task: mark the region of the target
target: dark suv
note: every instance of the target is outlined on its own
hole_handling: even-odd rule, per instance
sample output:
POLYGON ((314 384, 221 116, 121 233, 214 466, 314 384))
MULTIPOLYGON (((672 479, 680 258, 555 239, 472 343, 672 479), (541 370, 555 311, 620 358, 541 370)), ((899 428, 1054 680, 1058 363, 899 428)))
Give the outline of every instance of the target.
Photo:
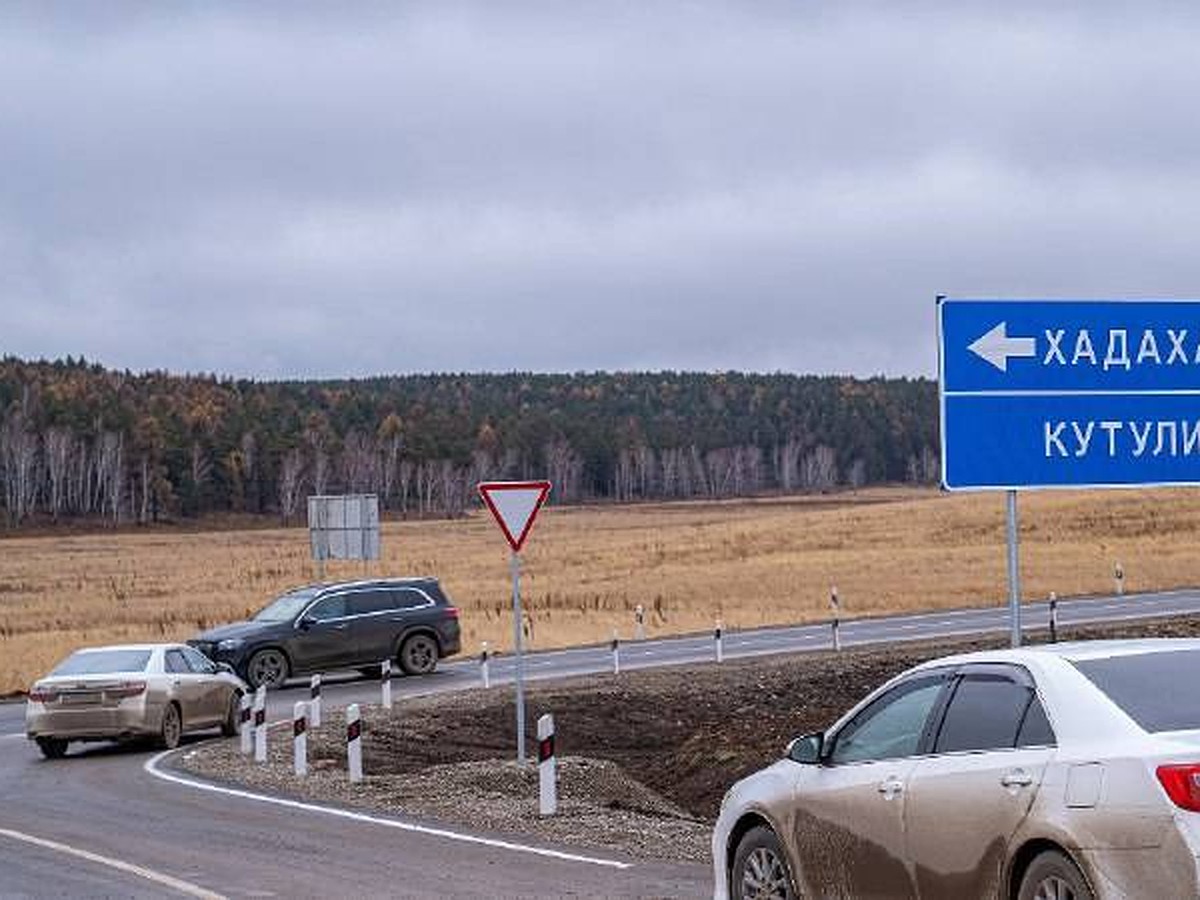
POLYGON ((253 687, 275 687, 291 676, 305 673, 356 668, 366 672, 376 671, 384 659, 396 660, 406 674, 428 674, 434 670, 439 659, 460 652, 459 611, 448 600, 435 578, 406 578, 314 585, 298 588, 278 597, 250 620, 210 629, 187 642, 216 662, 226 662, 253 687))

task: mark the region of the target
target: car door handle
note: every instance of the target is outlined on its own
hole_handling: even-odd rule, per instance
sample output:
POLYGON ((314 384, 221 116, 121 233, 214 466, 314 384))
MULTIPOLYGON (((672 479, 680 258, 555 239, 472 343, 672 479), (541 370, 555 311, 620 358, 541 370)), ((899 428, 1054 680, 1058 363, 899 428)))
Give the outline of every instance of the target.
POLYGON ((903 792, 904 786, 902 781, 894 776, 885 780, 879 784, 877 789, 879 793, 883 795, 885 799, 889 800, 903 792))
POLYGON ((344 622, 339 623, 334 623, 332 626, 333 630, 337 630, 341 631, 345 630, 349 626, 344 622))
POLYGON ((1006 773, 1000 777, 1000 781, 1001 785, 1007 788, 1013 788, 1029 786, 1033 783, 1033 776, 1021 770, 1017 770, 1006 773))

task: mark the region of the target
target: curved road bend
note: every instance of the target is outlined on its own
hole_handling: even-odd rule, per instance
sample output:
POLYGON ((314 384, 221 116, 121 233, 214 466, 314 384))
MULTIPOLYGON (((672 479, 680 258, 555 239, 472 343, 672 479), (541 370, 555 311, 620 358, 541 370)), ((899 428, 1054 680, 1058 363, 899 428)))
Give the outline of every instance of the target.
MULTIPOLYGON (((0 704, 0 896, 67 895, 241 897, 379 895, 491 897, 502 896, 703 896, 711 890, 706 866, 647 864, 600 852, 590 861, 561 859, 517 849, 470 843, 200 790, 157 779, 142 769, 153 754, 103 746, 75 751, 65 764, 47 764, 21 735, 23 704, 0 704)), ((842 641, 845 646, 1007 631, 1005 608, 945 611, 842 622, 842 641)), ((1200 591, 1178 591, 1059 602, 1060 625, 1200 613, 1200 591)), ((727 633, 724 654, 730 658, 826 649, 831 641, 828 624, 727 633)), ((623 669, 702 662, 713 658, 712 637, 706 635, 622 644, 623 669)), ((527 661, 530 678, 543 679, 607 671, 612 664, 609 648, 602 646, 531 654, 527 661)), ((478 663, 470 659, 450 662, 428 679, 395 681, 396 696, 461 689, 479 684, 478 663)), ((334 679, 323 691, 327 709, 378 698, 378 686, 369 681, 334 679)), ((273 693, 272 717, 285 717, 304 690, 300 685, 273 693)), ((1044 627, 1048 616, 1045 604, 1025 604, 1025 626, 1044 627)), ((511 680, 511 657, 492 659, 493 683, 511 680)))

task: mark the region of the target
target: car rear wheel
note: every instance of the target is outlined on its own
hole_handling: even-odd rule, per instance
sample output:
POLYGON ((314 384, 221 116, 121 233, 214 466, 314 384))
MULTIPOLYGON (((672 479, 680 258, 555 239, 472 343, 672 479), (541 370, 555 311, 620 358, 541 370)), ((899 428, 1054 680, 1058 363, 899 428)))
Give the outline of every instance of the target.
POLYGON ((240 723, 240 704, 241 696, 239 692, 235 690, 230 693, 226 715, 221 726, 221 734, 225 737, 233 737, 238 735, 240 723))
POLYGON ((178 747, 182 736, 182 722, 179 708, 173 703, 168 703, 164 709, 159 732, 159 745, 169 751, 178 747))
POLYGON ((419 634, 410 637, 404 641, 399 654, 400 666, 407 675, 424 675, 434 672, 438 659, 438 650, 436 642, 429 635, 419 634))
POLYGON ((1094 900, 1094 895, 1077 866, 1065 855, 1056 851, 1046 851, 1035 858, 1023 877, 1018 900, 1094 900))
POLYGON ((256 689, 261 686, 272 688, 282 685, 287 679, 289 672, 288 660, 282 651, 271 648, 258 651, 250 659, 247 665, 247 682, 251 687, 256 689))
POLYGON ((730 886, 733 900, 793 900, 797 897, 784 850, 776 835, 768 828, 760 826, 749 830, 739 844, 734 860, 730 886))
POLYGON ((43 755, 46 759, 54 760, 63 758, 67 752, 68 746, 68 741, 62 738, 46 737, 39 737, 36 742, 43 755))

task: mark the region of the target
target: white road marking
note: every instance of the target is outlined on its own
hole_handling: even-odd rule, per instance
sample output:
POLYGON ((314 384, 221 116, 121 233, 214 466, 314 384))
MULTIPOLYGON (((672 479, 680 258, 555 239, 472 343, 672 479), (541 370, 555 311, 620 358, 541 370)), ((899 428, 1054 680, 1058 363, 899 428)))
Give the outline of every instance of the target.
POLYGON ((595 865, 623 870, 631 868, 633 864, 527 845, 509 841, 466 834, 443 828, 437 828, 336 808, 317 805, 205 783, 162 771, 158 766, 161 759, 175 751, 163 751, 145 762, 143 768, 148 774, 165 781, 203 791, 320 814, 456 841, 576 863, 595 865))
POLYGON ((15 734, 8 734, 0 735, 0 740, 10 739, 8 740, 17 739, 22 739, 26 737, 24 734, 19 733, 15 734))
POLYGON ((207 900, 225 900, 224 895, 213 892, 186 881, 114 858, 104 856, 54 841, 38 837, 22 832, 0 828, 0 837, 5 837, 75 857, 145 879, 183 894, 207 900))

